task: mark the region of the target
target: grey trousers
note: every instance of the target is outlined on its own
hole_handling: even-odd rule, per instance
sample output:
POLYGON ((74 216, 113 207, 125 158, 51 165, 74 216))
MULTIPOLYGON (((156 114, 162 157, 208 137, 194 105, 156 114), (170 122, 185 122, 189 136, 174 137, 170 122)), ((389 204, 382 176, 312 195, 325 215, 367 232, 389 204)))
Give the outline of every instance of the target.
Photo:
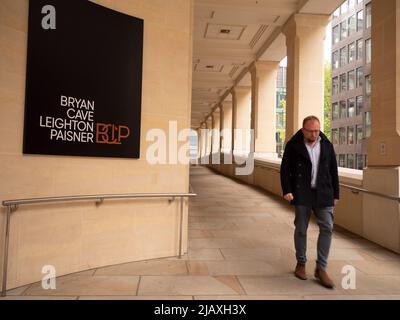
POLYGON ((319 228, 319 234, 317 246, 317 267, 322 270, 326 270, 331 243, 333 228, 333 211, 334 207, 329 207, 317 208, 298 205, 299 206, 295 206, 295 222, 294 220, 295 227, 294 240, 296 252, 296 258, 298 263, 305 264, 307 261, 306 255, 307 245, 307 230, 312 210, 316 217, 319 228))

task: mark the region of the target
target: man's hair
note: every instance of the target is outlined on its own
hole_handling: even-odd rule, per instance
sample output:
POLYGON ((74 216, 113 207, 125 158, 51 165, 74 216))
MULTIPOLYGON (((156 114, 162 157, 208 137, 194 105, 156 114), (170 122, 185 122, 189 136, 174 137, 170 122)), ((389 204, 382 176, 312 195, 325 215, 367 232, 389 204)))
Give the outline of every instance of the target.
POLYGON ((303 121, 303 129, 305 125, 308 121, 318 121, 316 122, 320 123, 319 119, 315 116, 310 116, 306 117, 303 121))

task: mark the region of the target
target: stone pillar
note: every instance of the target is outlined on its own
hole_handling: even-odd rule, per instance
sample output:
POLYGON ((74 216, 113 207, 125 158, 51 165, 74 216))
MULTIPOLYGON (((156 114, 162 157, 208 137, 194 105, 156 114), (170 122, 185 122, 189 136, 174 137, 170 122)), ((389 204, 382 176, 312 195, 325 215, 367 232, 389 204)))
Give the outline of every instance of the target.
POLYGON ((254 131, 254 138, 252 142, 256 156, 267 157, 277 157, 276 148, 276 111, 276 92, 277 74, 279 66, 279 61, 260 61, 253 64, 250 69, 252 82, 251 115, 251 127, 254 131))
POLYGON ((201 164, 205 164, 207 163, 206 158, 207 160, 208 140, 207 127, 207 123, 205 122, 203 122, 201 126, 201 164))
POLYGON ((206 154, 208 157, 211 153, 212 149, 212 134, 211 136, 212 128, 212 118, 210 117, 209 116, 206 120, 207 138, 207 150, 206 154))
POLYGON ((219 153, 222 154, 223 144, 223 138, 222 131, 224 127, 224 111, 223 106, 221 103, 219 106, 220 113, 219 130, 219 153))
POLYGON ((237 99, 235 90, 232 90, 231 94, 232 96, 232 114, 231 133, 231 152, 233 155, 233 153, 235 149, 235 130, 237 126, 237 99))
MULTIPOLYGON (((384 1, 372 1, 372 63, 371 67, 372 81, 371 105, 372 109, 372 121, 371 136, 368 141, 368 168, 364 170, 364 176, 363 187, 367 190, 395 197, 400 197, 400 65, 400 0, 386 0, 384 1)), ((392 250, 400 253, 400 205, 398 201, 370 194, 364 194, 363 201, 363 233, 364 237, 392 250)))
POLYGON ((233 89, 234 93, 234 124, 233 128, 236 129, 234 132, 234 147, 233 151, 242 155, 250 151, 250 131, 251 126, 250 122, 251 104, 251 87, 247 86, 238 86, 233 89), (238 130, 239 129, 243 131, 238 130))
POLYGON ((213 134, 212 132, 213 138, 213 147, 212 152, 215 153, 219 153, 220 151, 220 113, 219 108, 214 111, 212 116, 213 122, 213 134))
POLYGON ((202 152, 202 127, 200 126, 197 130, 197 163, 199 163, 201 162, 202 152))
POLYGON ((224 101, 222 104, 223 115, 222 119, 224 120, 220 123, 222 123, 222 127, 224 134, 222 141, 222 152, 227 153, 231 152, 232 148, 232 101, 224 101), (229 134, 228 132, 229 129, 229 134))
POLYGON ((212 114, 212 123, 213 121, 211 136, 212 134, 212 154, 214 155, 214 159, 213 164, 218 164, 216 163, 215 163, 219 157, 220 153, 220 113, 219 108, 216 108, 212 114))
POLYGON ((287 87, 286 110, 286 141, 290 139, 295 132, 302 127, 302 122, 305 117, 311 115, 316 115, 320 120, 322 126, 324 122, 324 48, 323 43, 325 35, 325 30, 330 18, 328 15, 303 14, 294 14, 284 26, 283 31, 286 37, 287 53, 288 64, 287 69, 287 87))

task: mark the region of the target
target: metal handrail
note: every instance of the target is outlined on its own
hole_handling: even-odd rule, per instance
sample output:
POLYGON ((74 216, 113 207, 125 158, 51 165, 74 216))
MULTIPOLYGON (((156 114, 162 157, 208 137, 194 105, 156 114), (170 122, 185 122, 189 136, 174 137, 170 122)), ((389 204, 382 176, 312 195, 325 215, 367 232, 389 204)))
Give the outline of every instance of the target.
MULTIPOLYGON (((348 189, 355 191, 355 193, 359 192, 373 195, 392 200, 400 202, 400 197, 392 195, 387 195, 382 193, 371 191, 361 188, 346 184, 342 183, 339 183, 339 185, 348 189)), ((279 168, 271 166, 265 165, 263 164, 265 163, 259 163, 258 167, 277 171, 280 172, 279 168)))
POLYGON ((183 198, 193 197, 197 196, 192 187, 189 183, 189 193, 138 193, 116 194, 83 195, 73 196, 50 197, 9 200, 2 201, 2 206, 6 208, 6 230, 3 261, 3 270, 2 289, 1 296, 6 296, 7 275, 10 228, 11 214, 18 210, 19 207, 24 205, 41 204, 65 202, 86 201, 95 201, 96 205, 100 205, 106 200, 113 200, 147 198, 170 198, 169 202, 175 201, 175 198, 180 198, 180 223, 179 246, 179 258, 182 258, 183 214, 183 198))
POLYGON ((400 202, 400 197, 395 196, 391 195, 387 195, 380 193, 376 192, 353 186, 341 183, 340 182, 340 186, 356 191, 356 193, 358 192, 365 193, 373 195, 400 202))

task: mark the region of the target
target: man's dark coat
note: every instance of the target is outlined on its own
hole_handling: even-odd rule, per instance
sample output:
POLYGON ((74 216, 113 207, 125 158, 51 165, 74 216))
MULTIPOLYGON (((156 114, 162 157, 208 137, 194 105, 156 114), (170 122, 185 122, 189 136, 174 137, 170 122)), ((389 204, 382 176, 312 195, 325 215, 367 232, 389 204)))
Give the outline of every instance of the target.
MULTIPOLYGON (((280 173, 282 190, 284 195, 292 192, 294 199, 290 204, 297 205, 312 206, 311 175, 312 165, 309 154, 305 145, 302 130, 299 130, 287 143, 285 149, 281 165, 280 173)), ((320 142, 321 150, 317 176, 316 185, 317 198, 315 207, 327 207, 334 206, 334 199, 339 199, 339 183, 337 163, 333 145, 321 131, 320 135, 321 139, 320 142)))

